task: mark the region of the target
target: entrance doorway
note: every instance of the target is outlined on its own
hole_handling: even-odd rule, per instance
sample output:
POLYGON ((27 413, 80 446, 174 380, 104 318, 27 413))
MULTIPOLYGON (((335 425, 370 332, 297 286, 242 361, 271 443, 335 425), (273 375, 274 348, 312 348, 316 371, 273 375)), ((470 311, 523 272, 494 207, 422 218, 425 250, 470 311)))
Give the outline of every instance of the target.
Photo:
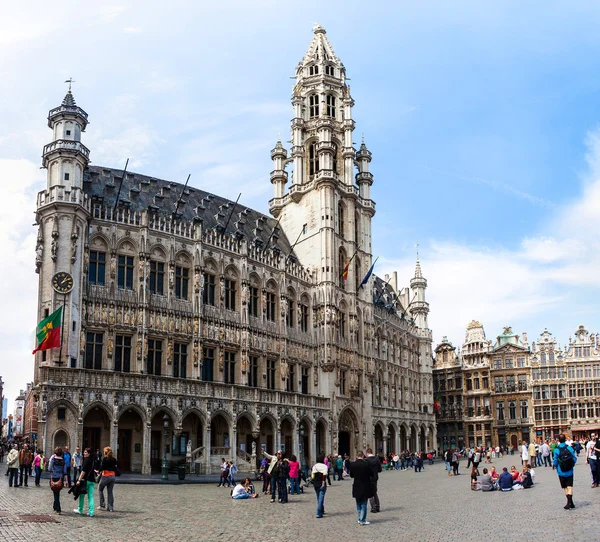
POLYGON ((131 458, 132 436, 132 429, 119 429, 118 433, 117 450, 117 455, 120 465, 122 465, 124 471, 131 471, 131 458))
POLYGON ((101 428, 97 427, 84 427, 83 432, 83 449, 88 448, 92 449, 92 453, 94 453, 102 448, 101 441, 101 428))
POLYGON ((338 435, 338 455, 342 455, 346 454, 350 455, 350 433, 346 431, 340 431, 338 435))

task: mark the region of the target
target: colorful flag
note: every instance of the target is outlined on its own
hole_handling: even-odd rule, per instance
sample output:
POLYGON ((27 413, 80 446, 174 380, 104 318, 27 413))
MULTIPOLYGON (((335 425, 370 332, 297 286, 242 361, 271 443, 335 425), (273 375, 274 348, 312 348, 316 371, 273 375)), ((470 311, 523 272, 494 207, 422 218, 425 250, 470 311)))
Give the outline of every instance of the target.
POLYGON ((343 268, 342 276, 343 280, 347 280, 351 261, 351 259, 346 265, 344 269, 343 268))
POLYGON ((53 348, 59 348, 61 344, 62 307, 62 306, 39 323, 36 329, 37 348, 32 353, 34 354, 38 351, 47 350, 53 348))
POLYGON ((368 272, 362 281, 359 287, 360 288, 362 288, 367 283, 370 278, 374 268, 375 264, 378 259, 378 256, 375 261, 373 263, 368 272))

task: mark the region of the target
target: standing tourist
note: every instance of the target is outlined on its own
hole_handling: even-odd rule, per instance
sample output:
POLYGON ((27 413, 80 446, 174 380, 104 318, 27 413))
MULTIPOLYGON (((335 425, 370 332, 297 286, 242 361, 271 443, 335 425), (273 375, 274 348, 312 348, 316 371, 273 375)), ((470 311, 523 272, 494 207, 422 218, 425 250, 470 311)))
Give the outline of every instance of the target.
POLYGON ((591 488, 599 487, 600 481, 600 461, 598 461, 600 449, 598 447, 600 443, 597 442, 597 438, 595 434, 592 434, 591 437, 586 446, 587 461, 589 465, 592 478, 591 488))
POLYGON ((9 479, 9 487, 13 487, 13 482, 15 488, 18 487, 18 481, 19 459, 19 453, 16 445, 13 445, 7 456, 7 464, 9 479))
POLYGON ((77 479, 81 471, 82 461, 83 461, 83 457, 80 451, 80 447, 78 445, 75 452, 72 456, 71 460, 73 467, 73 479, 77 479))
POLYGON ((550 466, 551 462, 551 450, 547 440, 540 447, 544 465, 544 467, 546 467, 550 466))
POLYGON ((25 444, 22 449, 19 453, 19 464, 20 472, 19 479, 20 477, 19 485, 27 487, 28 485, 28 480, 29 472, 33 459, 31 451, 29 449, 27 444, 25 444))
POLYGON ((523 441, 522 443, 521 450, 522 465, 524 465, 528 463, 529 459, 529 454, 527 442, 523 441))
POLYGON ((336 464, 336 468, 338 480, 343 480, 343 460, 341 455, 338 455, 338 456, 335 462, 336 464))
POLYGON ((69 451, 68 445, 64 447, 63 456, 66 467, 66 487, 70 487, 71 485, 71 454, 69 451))
POLYGON ((220 470, 220 478, 218 486, 219 487, 225 486, 227 481, 228 475, 228 462, 223 458, 221 459, 220 470))
POLYGON ((116 478, 117 468, 118 468, 116 459, 111 448, 108 446, 104 448, 104 456, 101 465, 101 477, 99 485, 100 503, 100 508, 104 509, 105 507, 104 489, 107 488, 108 502, 107 511, 111 512, 114 511, 114 500, 113 491, 116 478))
POLYGON ((457 449, 454 449, 452 455, 451 460, 452 470, 453 468, 453 473, 455 476, 460 474, 459 471, 459 467, 460 455, 457 449))
POLYGON ((322 518, 324 514, 324 501, 327 488, 327 484, 326 480, 327 476, 327 467, 324 463, 325 456, 322 454, 317 457, 317 461, 312 468, 311 475, 313 485, 316 495, 317 501, 316 518, 322 518))
POLYGON ((537 452, 536 448, 535 443, 531 442, 528 446, 529 463, 532 467, 536 467, 537 452))
POLYGON ((283 504, 288 502, 287 482, 289 477, 290 469, 289 464, 289 460, 280 456, 278 462, 277 484, 278 490, 278 502, 283 504))
POLYGON ((567 445, 565 436, 562 432, 558 437, 559 443, 554 452, 553 463, 557 470, 561 486, 564 490, 567 502, 563 509, 567 510, 576 508, 573 502, 573 483, 574 467, 577 461, 576 455, 572 447, 567 445))
POLYGON ((369 498, 373 496, 372 482, 373 474, 373 468, 366 460, 363 452, 359 450, 356 461, 352 462, 350 466, 350 475, 354 480, 352 490, 352 495, 356 502, 356 507, 358 515, 358 525, 371 525, 367 518, 367 502, 369 498))
POLYGON ((448 478, 452 476, 452 464, 453 452, 451 448, 449 448, 445 451, 444 455, 444 459, 446 468, 448 474, 448 478))
POLYGON ((478 476, 479 474, 478 467, 481 460, 481 453, 480 448, 475 447, 473 455, 472 460, 473 467, 475 468, 478 476))
POLYGON ((42 471, 43 460, 42 455, 40 450, 37 450, 33 461, 33 465, 35 470, 35 486, 40 488, 40 482, 42 471))
POLYGON ((260 472, 262 476, 263 485, 262 489, 263 495, 266 495, 269 489, 270 475, 268 471, 269 462, 266 457, 262 457, 261 463, 260 472))
POLYGON ((89 447, 84 450, 84 458, 81 472, 76 483, 83 486, 84 490, 79 497, 79 504, 78 508, 74 509, 75 513, 82 515, 83 511, 86 493, 88 498, 88 516, 93 518, 95 513, 94 502, 95 478, 96 473, 94 469, 94 458, 89 447))
POLYGON ((372 488, 373 494, 370 499, 371 511, 372 513, 376 513, 380 512, 380 503, 377 490, 378 477, 380 472, 382 472, 382 468, 380 460, 378 456, 373 455, 371 448, 366 448, 366 461, 370 466, 372 470, 372 488))
POLYGON ((297 456, 292 455, 288 464, 289 464, 290 490, 290 494, 300 494, 300 464, 297 460, 297 456))
POLYGON ((55 514, 61 514, 60 493, 63 487, 63 482, 65 474, 66 466, 63 456, 63 451, 61 447, 56 447, 53 455, 51 456, 48 469, 50 473, 50 486, 54 495, 53 509, 55 514))
POLYGON ((279 471, 278 463, 282 455, 279 450, 275 455, 271 455, 267 453, 263 450, 262 452, 263 456, 267 458, 270 461, 267 471, 270 481, 271 503, 275 502, 275 496, 277 489, 278 469, 279 471))

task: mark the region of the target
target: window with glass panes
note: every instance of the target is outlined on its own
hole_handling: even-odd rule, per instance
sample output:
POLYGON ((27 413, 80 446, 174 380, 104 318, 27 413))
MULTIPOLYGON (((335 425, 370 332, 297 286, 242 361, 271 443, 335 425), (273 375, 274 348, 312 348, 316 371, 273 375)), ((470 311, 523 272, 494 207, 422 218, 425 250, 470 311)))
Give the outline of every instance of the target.
POLYGON ((248 386, 251 387, 258 387, 258 382, 259 382, 258 378, 259 362, 258 357, 254 356, 250 356, 248 362, 248 368, 247 372, 248 386))
POLYGON ((517 360, 517 366, 518 368, 522 368, 525 367, 525 358, 523 357, 518 357, 517 360))
POLYGON ((504 401, 500 401, 496 403, 496 418, 499 420, 503 420, 505 419, 504 406, 504 401))
POLYGON ((346 371, 341 370, 343 371, 340 371, 340 395, 346 395, 346 371))
POLYGON ((295 312, 295 305, 294 300, 290 298, 288 301, 286 316, 286 326, 292 329, 295 325, 295 320, 294 316, 295 312))
POLYGON ((516 419, 517 415, 516 408, 516 402, 514 401, 509 401, 509 418, 512 419, 516 419))
POLYGON ((309 379, 310 371, 309 367, 302 367, 301 389, 301 393, 307 395, 309 392, 309 379))
POLYGON ((288 377, 286 385, 286 390, 289 392, 295 392, 296 390, 296 381, 297 377, 296 372, 296 368, 295 364, 289 364, 288 369, 288 377))
POLYGON ((203 277, 204 279, 203 302, 206 305, 215 306, 215 275, 207 273, 204 273, 203 277))
POLYGON ((528 418, 528 401, 524 400, 520 401, 521 418, 525 419, 528 418))
POLYGON ((103 333, 88 332, 86 335, 86 347, 85 368, 89 369, 102 370, 102 365, 103 337, 103 333))
POLYGON ((258 287, 250 286, 249 291, 249 315, 253 317, 258 317, 259 313, 259 291, 258 287))
POLYGON ((162 356, 163 348, 163 341, 155 339, 148 339, 148 349, 147 366, 146 370, 147 374, 161 375, 162 356))
POLYGON ((275 293, 267 291, 266 294, 266 316, 268 321, 274 322, 276 315, 276 304, 275 293))
POLYGON ((175 341, 173 351, 173 376, 180 378, 186 378, 187 359, 188 351, 188 345, 184 343, 176 342, 175 341))
POLYGON ((106 253, 97 251, 89 251, 88 278, 90 284, 103 285, 105 284, 105 273, 106 253))
POLYGON ((305 304, 301 304, 301 318, 300 325, 301 331, 305 333, 308 332, 308 306, 305 304))
POLYGON ((151 261, 150 266, 149 289, 152 294, 163 295, 164 293, 164 262, 151 261))
POLYGON ((326 98, 326 115, 331 117, 335 117, 336 115, 336 100, 335 96, 331 95, 327 95, 326 98))
POLYGON ((132 290, 133 286, 134 258, 132 256, 118 255, 117 282, 118 288, 132 290))
POLYGON ((266 385, 268 389, 275 389, 275 371, 276 373, 275 364, 275 360, 271 359, 267 359, 266 366, 266 372, 267 380, 266 385))
POLYGON ((236 281, 231 279, 225 279, 224 284, 224 296, 225 308, 232 311, 236 309, 236 281))
POLYGON ((512 357, 508 358, 505 358, 505 368, 508 369, 510 368, 511 370, 513 367, 514 361, 512 357))
POLYGON ((235 352, 225 351, 223 355, 224 363, 223 371, 224 373, 224 382, 230 384, 235 384, 235 352))
POLYGON ((522 374, 518 374, 518 390, 521 391, 527 391, 528 387, 527 382, 527 375, 522 374))
POLYGON ((188 299, 189 271, 189 269, 181 266, 175 266, 175 294, 176 298, 186 300, 188 299))
POLYGON ((340 338, 344 339, 346 336, 346 313, 342 310, 339 315, 339 324, 340 338))
POLYGON ((214 366, 215 352, 214 348, 203 348, 203 358, 201 376, 203 381, 214 381, 214 366))
POLYGON ((125 335, 116 335, 115 340, 115 349, 114 370, 118 372, 130 372, 131 354, 131 349, 132 337, 125 335))

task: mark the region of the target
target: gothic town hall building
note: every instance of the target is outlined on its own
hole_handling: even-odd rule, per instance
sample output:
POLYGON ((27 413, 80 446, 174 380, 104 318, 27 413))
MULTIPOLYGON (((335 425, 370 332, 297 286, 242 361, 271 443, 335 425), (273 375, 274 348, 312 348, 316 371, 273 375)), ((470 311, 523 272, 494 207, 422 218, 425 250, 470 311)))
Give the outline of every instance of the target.
POLYGON ((38 194, 36 266, 39 277, 38 322, 64 303, 63 347, 35 354, 35 394, 38 412, 38 441, 48 457, 55 445, 114 447, 124 470, 147 473, 158 470, 165 451, 171 464, 185 461, 189 446, 196 472, 216 472, 221 456, 235 460, 242 469, 254 469, 261 449, 295 454, 309 465, 319 452, 355 452, 369 445, 379 452, 430 449, 437 443, 433 411, 431 335, 425 291, 427 284, 418 262, 409 287, 398 289, 396 274, 383 280, 373 275, 363 288, 359 286, 372 265, 371 222, 376 208, 369 192, 374 180, 369 168, 372 156, 365 144, 353 149, 353 102, 346 80, 346 69, 334 52, 323 28, 317 25, 309 49, 297 68, 292 97, 291 148, 286 149, 279 140, 271 152, 274 196, 269 202, 271 217, 201 190, 145 175, 90 164, 90 151, 81 141, 89 120, 70 92, 47 116, 53 139, 43 150, 43 166, 47 171, 47 188, 38 194), (52 276, 67 271, 74 278, 74 289, 64 296, 52 288, 52 276), (345 279, 342 273, 354 254, 345 279))

